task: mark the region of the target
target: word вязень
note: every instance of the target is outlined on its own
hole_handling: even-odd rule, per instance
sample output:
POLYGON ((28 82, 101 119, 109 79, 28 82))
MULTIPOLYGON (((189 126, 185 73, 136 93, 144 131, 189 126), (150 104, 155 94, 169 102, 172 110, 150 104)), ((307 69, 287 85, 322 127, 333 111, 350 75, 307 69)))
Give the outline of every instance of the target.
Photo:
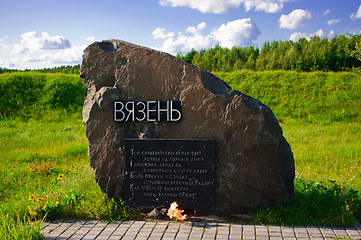
POLYGON ((114 101, 114 121, 118 122, 127 121, 134 121, 163 122, 176 122, 180 121, 182 116, 181 107, 181 101, 158 101, 153 100, 149 101, 129 101, 125 102, 121 101, 114 101))

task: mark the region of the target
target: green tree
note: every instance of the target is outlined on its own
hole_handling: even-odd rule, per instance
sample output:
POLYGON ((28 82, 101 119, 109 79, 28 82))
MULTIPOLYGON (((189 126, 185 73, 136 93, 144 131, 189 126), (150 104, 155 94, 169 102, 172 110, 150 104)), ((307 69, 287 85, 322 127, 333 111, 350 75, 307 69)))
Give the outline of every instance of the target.
POLYGON ((204 49, 198 52, 193 49, 184 56, 180 54, 176 55, 188 62, 190 61, 195 65, 200 68, 207 71, 222 71, 227 72, 235 70, 248 69, 261 71, 266 70, 282 70, 311 71, 344 71, 361 66, 361 35, 347 35, 334 36, 331 40, 317 36, 313 37, 309 40, 305 38, 300 38, 297 42, 289 41, 281 41, 265 42, 262 47, 261 50, 252 46, 248 47, 232 47, 232 49, 224 48, 217 44, 214 48, 204 49))

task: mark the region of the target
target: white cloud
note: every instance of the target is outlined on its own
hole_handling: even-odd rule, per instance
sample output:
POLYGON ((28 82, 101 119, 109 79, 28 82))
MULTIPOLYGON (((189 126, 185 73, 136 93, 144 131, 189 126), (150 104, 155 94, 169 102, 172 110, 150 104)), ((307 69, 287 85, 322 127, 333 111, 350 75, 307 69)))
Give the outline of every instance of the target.
POLYGON ((0 66, 4 68, 13 68, 17 66, 14 64, 20 61, 20 58, 17 57, 14 57, 10 58, 0 59, 0 66))
POLYGON ((46 32, 42 32, 41 35, 40 35, 34 31, 30 31, 32 32, 28 32, 21 35, 21 39, 20 43, 15 43, 14 46, 12 53, 16 54, 17 53, 22 53, 30 51, 31 52, 35 52, 41 50, 46 50, 61 49, 70 48, 71 46, 69 40, 68 40, 61 36, 51 36, 46 32))
POLYGON ((320 29, 311 36, 318 36, 322 38, 324 35, 324 31, 321 29, 320 29))
POLYGON ((257 11, 263 11, 267 13, 273 13, 280 12, 283 8, 283 2, 286 2, 286 0, 282 1, 283 0, 243 0, 242 2, 244 3, 246 10, 246 11, 250 11, 253 7, 257 11))
MULTIPOLYGON (((234 46, 246 46, 252 44, 252 41, 256 39, 260 32, 258 28, 250 18, 245 19, 239 19, 222 25, 210 33, 205 35, 200 34, 206 27, 206 23, 202 22, 196 26, 191 26, 187 28, 186 32, 191 35, 186 35, 180 32, 175 36, 170 35, 166 37, 160 50, 174 55, 180 52, 184 53, 188 52, 192 49, 199 50, 209 48, 218 43, 223 47, 231 48, 234 46)), ((159 30, 155 35, 153 30, 153 38, 166 35, 160 34, 159 30)), ((167 31, 165 29, 161 29, 163 34, 167 31)))
POLYGON ((291 0, 160 0, 159 3, 161 6, 182 7, 187 7, 198 10, 203 13, 213 13, 220 14, 225 13, 231 10, 238 9, 242 3, 243 4, 247 12, 254 8, 257 11, 263 11, 269 13, 273 13, 281 11, 283 7, 283 3, 291 0))
POLYGON ((294 9, 290 14, 286 15, 281 15, 280 20, 279 18, 280 28, 295 29, 302 25, 303 23, 303 21, 308 20, 311 18, 311 14, 309 11, 301 9, 294 9))
POLYGON ((166 29, 158 27, 152 34, 154 39, 158 38, 165 39, 162 46, 160 50, 174 55, 180 52, 184 53, 188 52, 192 49, 196 49, 199 50, 205 48, 209 48, 213 44, 213 40, 210 35, 205 36, 201 35, 201 31, 206 28, 206 23, 202 22, 196 26, 191 26, 187 28, 186 32, 191 34, 191 36, 187 36, 180 32, 176 35, 172 32, 166 33, 166 29))
POLYGON ((90 43, 94 43, 96 40, 94 36, 88 36, 85 40, 85 41, 90 43))
POLYGON ((329 34, 328 35, 329 40, 330 39, 335 36, 335 34, 334 30, 331 30, 329 34))
POLYGON ((22 45, 18 43, 15 43, 13 46, 13 48, 11 52, 13 54, 21 53, 25 53, 26 52, 26 48, 22 45))
POLYGON ((294 32, 296 33, 291 34, 289 38, 291 41, 296 42, 301 38, 305 38, 309 40, 310 38, 308 34, 303 33, 299 32, 294 32))
MULTIPOLYGON (((44 67, 64 65, 70 65, 77 64, 81 63, 82 59, 82 54, 87 45, 80 46, 73 46, 69 48, 65 49, 61 49, 56 51, 43 51, 35 53, 28 53, 24 56, 20 58, 18 57, 11 58, 11 62, 17 66, 24 66, 27 68, 31 68, 31 63, 38 63, 35 65, 40 65, 44 67)), ((24 67, 19 67, 22 68, 24 67)))
POLYGON ((4 39, 2 38, 0 38, 0 50, 3 50, 4 49, 6 45, 5 46, 4 39))
MULTIPOLYGON (((320 38, 324 37, 324 31, 321 29, 319 29, 319 30, 312 34, 308 34, 299 32, 296 32, 290 35, 289 39, 293 41, 293 42, 297 42, 300 38, 307 38, 305 39, 310 40, 312 37, 317 36, 322 37, 320 38)), ((332 32, 333 35, 333 31, 330 32, 329 37, 331 33, 332 32)))
POLYGON ((192 26, 188 27, 186 31, 190 33, 196 34, 200 34, 201 30, 204 30, 202 29, 206 28, 206 24, 205 22, 201 22, 201 23, 197 25, 197 27, 192 26))
POLYGON ((160 0, 159 2, 161 6, 182 7, 187 7, 201 11, 203 13, 216 13, 218 14, 225 13, 230 10, 239 8, 241 1, 223 0, 160 0))
POLYGON ((222 47, 232 48, 234 46, 244 46, 251 45, 253 40, 255 40, 260 33, 259 29, 257 27, 251 19, 247 18, 248 19, 240 19, 230 22, 226 24, 222 24, 219 28, 211 33, 214 38, 219 42, 222 47))
POLYGON ((155 29, 152 33, 153 38, 156 39, 163 39, 170 38, 174 37, 174 33, 172 32, 165 33, 166 29, 164 28, 159 28, 159 27, 155 29))
POLYGON ((361 18, 361 5, 360 5, 356 13, 352 13, 350 16, 350 19, 354 21, 354 20, 359 19, 361 18))
POLYGON ((331 25, 339 23, 341 20, 342 19, 332 19, 327 22, 329 26, 330 25, 331 25))
POLYGON ((330 9, 327 9, 323 14, 324 16, 330 13, 330 9))
POLYGON ((67 64, 65 65, 72 64, 77 64, 81 62, 82 60, 82 54, 85 48, 85 46, 73 46, 73 47, 57 51, 57 52, 53 53, 51 52, 47 52, 39 56, 39 58, 33 60, 39 61, 42 61, 51 64, 67 64))
POLYGON ((199 50, 204 48, 208 48, 212 45, 213 41, 213 40, 210 35, 206 36, 204 36, 197 34, 192 35, 194 36, 185 36, 181 33, 178 33, 177 37, 175 38, 168 38, 164 41, 162 47, 159 49, 162 51, 167 52, 174 55, 180 52, 184 53, 188 52, 192 49, 196 49, 199 50))
POLYGON ((63 37, 59 36, 51 36, 46 33, 38 34, 35 32, 29 32, 21 35, 21 41, 14 44, 6 44, 3 39, 0 39, 0 67, 10 68, 25 69, 25 68, 32 69, 48 67, 53 67, 63 65, 72 65, 81 63, 83 50, 91 43, 95 41, 95 37, 90 36, 83 40, 82 44, 75 45, 71 45, 69 41, 63 37), (30 42, 32 40, 35 42, 30 42))

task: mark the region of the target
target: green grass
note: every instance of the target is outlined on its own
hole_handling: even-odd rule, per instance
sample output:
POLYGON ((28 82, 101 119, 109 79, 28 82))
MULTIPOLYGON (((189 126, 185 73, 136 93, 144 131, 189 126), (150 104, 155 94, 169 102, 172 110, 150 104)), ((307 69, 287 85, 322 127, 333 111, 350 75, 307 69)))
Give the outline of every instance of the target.
POLYGON ((354 217, 361 220, 361 127, 361 123, 339 123, 327 124, 304 123, 290 119, 282 124, 281 124, 286 138, 290 144, 294 153, 296 173, 295 186, 295 195, 290 199, 286 199, 279 202, 273 207, 261 209, 254 209, 251 214, 250 221, 258 223, 271 224, 298 225, 341 226, 353 226, 354 222, 354 217))
POLYGON ((24 121, 30 118, 60 120, 69 113, 80 112, 86 95, 86 91, 79 76, 74 74, 61 74, 59 73, 51 74, 31 72, 17 72, 13 73, 8 73, 0 74, 0 119, 18 118, 24 121))
POLYGON ((301 123, 298 121, 290 120, 280 125, 283 129, 285 137, 290 144, 294 154, 296 170, 296 176, 317 181, 321 181, 325 182, 329 179, 335 180, 339 183, 356 189, 361 191, 361 122, 349 123, 317 124, 313 123, 301 123))
POLYGON ((251 215, 250 221, 273 224, 347 226, 353 225, 354 216, 361 220, 361 95, 361 78, 359 74, 347 72, 329 73, 322 72, 304 73, 289 71, 257 72, 244 70, 227 73, 216 73, 217 76, 224 80, 232 87, 259 100, 269 106, 280 121, 286 138, 290 144, 294 154, 296 171, 295 188, 295 197, 279 202, 273 207, 254 210, 251 215))
POLYGON ((41 232, 41 221, 33 222, 30 218, 26 217, 21 218, 17 214, 15 218, 6 214, 0 209, 0 235, 2 239, 13 240, 21 240, 25 239, 30 240, 41 240, 45 239, 41 232))
POLYGON ((117 204, 105 199, 94 181, 94 176, 87 155, 87 141, 83 124, 80 119, 71 118, 63 122, 48 122, 34 121, 22 122, 11 120, 0 122, 0 141, 1 147, 0 152, 2 164, 8 167, 0 169, 0 206, 9 213, 13 211, 36 217, 43 217, 46 213, 48 218, 68 217, 77 218, 122 218, 122 215, 117 216, 102 208, 107 201, 111 204, 117 204))
MULTIPOLYGON (((0 161, 2 166, 7 166, 0 169, 0 209, 8 215, 8 224, 12 226, 23 224, 16 216, 20 215, 20 219, 27 218, 35 220, 43 218, 50 219, 62 218, 97 219, 125 219, 129 217, 128 211, 123 207, 122 202, 106 199, 94 180, 94 175, 87 156, 87 140, 85 136, 85 129, 78 114, 61 122, 49 121, 29 120, 25 122, 13 120, 0 121, 0 161)), ((6 233, 6 229, 0 228, 0 237, 6 233)), ((3 216, 1 221, 5 220, 3 216)))
MULTIPOLYGON (((106 199, 95 182, 93 171, 89 165, 87 154, 87 141, 84 127, 79 116, 60 122, 55 122, 32 120, 25 122, 14 120, 0 121, 0 160, 2 165, 8 167, 0 169, 0 208, 15 220, 18 213, 21 217, 40 218, 46 216, 47 219, 62 218, 109 219, 122 219, 130 217, 129 212, 123 208, 121 203, 106 199)), ((257 223, 280 224, 320 225, 325 226, 351 226, 353 222, 353 216, 361 217, 360 207, 361 203, 361 165, 360 161, 361 155, 360 136, 361 123, 309 124, 294 120, 290 120, 281 124, 286 138, 290 143, 295 156, 296 169, 295 196, 288 200, 281 201, 274 206, 269 208, 253 210, 249 221, 257 223)))
POLYGON ((354 227, 354 217, 360 217, 361 205, 361 197, 358 191, 336 183, 336 181, 329 180, 326 182, 318 182, 311 180, 307 180, 303 178, 296 177, 295 182, 295 193, 292 198, 279 201, 274 206, 267 208, 251 210, 249 221, 256 223, 267 224, 287 225, 318 226, 347 227, 354 227))
MULTIPOLYGON (((86 219, 123 219, 132 217, 120 202, 105 198, 94 180, 94 173, 89 164, 84 126, 81 120, 80 110, 85 94, 79 77, 75 75, 39 74, 12 73, 7 75, 0 74, 0 137, 0 163, 2 167, 0 171, 0 226, 0 236, 8 234, 9 229, 16 229, 21 236, 23 229, 18 226, 29 226, 29 219, 79 218, 86 219), (16 102, 12 106, 6 96, 16 102), (72 94, 65 94, 63 88, 68 89, 72 94), (47 89, 44 97, 40 95, 47 89)), ((249 213, 250 217, 247 221, 256 223, 298 225, 347 226, 353 225, 353 217, 361 218, 361 151, 360 76, 352 73, 301 73, 280 71, 274 72, 258 72, 243 71, 231 73, 218 73, 233 87, 250 95, 269 105, 281 122, 285 137, 290 144, 295 157, 296 174, 294 198, 279 201, 273 208, 254 209, 249 213)), ((37 237, 37 231, 35 226, 34 233, 27 231, 37 237)))
POLYGON ((343 122, 361 122, 361 75, 350 72, 321 72, 303 73, 292 71, 266 71, 258 72, 245 70, 226 73, 216 73, 216 75, 225 81, 234 89, 236 89, 259 100, 271 108, 278 119, 282 121, 288 118, 298 119, 304 122, 326 123, 343 122))

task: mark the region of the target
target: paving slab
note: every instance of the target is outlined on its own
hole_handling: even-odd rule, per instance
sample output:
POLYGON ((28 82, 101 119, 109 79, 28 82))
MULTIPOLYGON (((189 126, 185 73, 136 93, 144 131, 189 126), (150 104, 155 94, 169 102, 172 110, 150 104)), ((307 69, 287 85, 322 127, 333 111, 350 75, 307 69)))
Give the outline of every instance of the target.
POLYGON ((60 219, 50 222, 44 222, 42 225, 42 232, 47 240, 85 240, 89 239, 102 240, 179 240, 187 239, 190 240, 222 240, 227 239, 236 240, 240 239, 249 240, 261 240, 265 239, 270 240, 289 240, 338 239, 361 239, 361 230, 359 227, 351 228, 337 228, 323 227, 297 226, 293 227, 289 226, 259 225, 217 222, 184 222, 162 221, 158 222, 154 221, 116 221, 112 222, 93 220, 65 220, 60 219))

